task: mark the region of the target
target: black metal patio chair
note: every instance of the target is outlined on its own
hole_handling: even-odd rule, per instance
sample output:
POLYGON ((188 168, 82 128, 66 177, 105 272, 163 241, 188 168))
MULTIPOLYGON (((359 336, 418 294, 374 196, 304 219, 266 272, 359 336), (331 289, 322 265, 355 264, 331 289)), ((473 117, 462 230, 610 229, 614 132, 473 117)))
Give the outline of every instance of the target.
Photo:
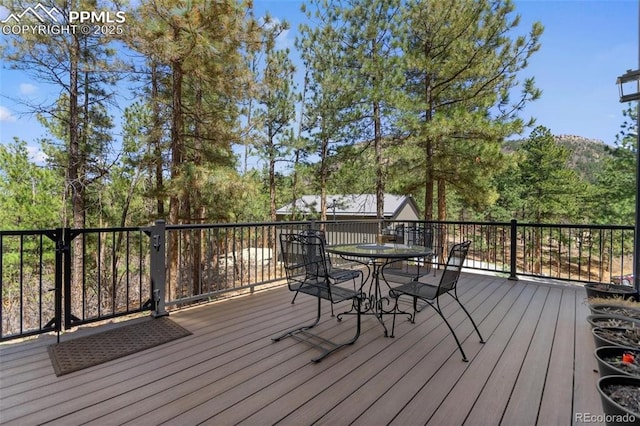
POLYGON ((407 262, 399 268, 394 267, 386 268, 383 272, 383 276, 390 281, 398 281, 397 277, 412 278, 415 282, 422 277, 428 275, 433 269, 434 277, 436 274, 436 269, 432 267, 435 259, 441 259, 442 252, 442 248, 438 246, 437 229, 436 225, 428 224, 427 225, 418 227, 413 226, 405 227, 401 224, 401 228, 396 228, 396 239, 407 245, 415 245, 432 248, 431 255, 416 259, 411 262, 411 265, 407 262))
POLYGON ((362 283, 358 286, 358 290, 353 290, 336 285, 328 272, 329 266, 324 246, 324 239, 317 235, 309 233, 305 234, 281 234, 280 238, 283 260, 289 289, 298 293, 308 294, 317 298, 317 313, 315 321, 311 324, 297 327, 271 339, 277 342, 287 337, 293 337, 322 350, 322 354, 312 359, 313 362, 318 362, 328 355, 345 346, 352 344, 358 339, 361 328, 361 302, 363 298, 360 288, 362 283), (333 314, 333 304, 351 300, 353 310, 357 312, 357 321, 355 335, 347 341, 336 343, 307 331, 318 325, 321 315, 321 299, 328 300, 331 304, 333 314), (316 339, 319 343, 312 341, 316 339))
MULTIPOLYGON (((360 279, 361 283, 363 279, 363 273, 359 270, 339 268, 334 267, 331 260, 331 257, 325 253, 326 259, 326 267, 323 272, 325 272, 331 284, 337 284, 352 280, 354 284, 354 290, 358 290, 356 280, 360 279)), ((316 230, 311 229, 300 232, 300 235, 307 236, 316 236, 322 240, 323 246, 327 244, 325 233, 321 230, 316 230)), ((294 288, 300 284, 295 282, 293 287, 288 287, 295 292, 294 296, 291 302, 293 304, 299 292, 294 288)), ((332 316, 334 316, 333 307, 332 305, 332 316)), ((282 239, 281 241, 281 247, 282 245, 282 239)))
POLYGON ((470 242, 466 242, 455 244, 451 249, 444 269, 437 284, 421 282, 421 281, 411 281, 394 288, 390 290, 389 295, 391 298, 395 298, 395 303, 391 335, 393 338, 395 326, 396 314, 405 312, 399 311, 398 304, 400 297, 407 296, 413 298, 413 312, 409 318, 412 323, 415 323, 415 315, 419 310, 417 304, 419 299, 426 302, 441 316, 454 338, 465 362, 468 360, 459 340, 453 329, 447 320, 440 306, 440 297, 446 293, 455 300, 463 310, 471 322, 480 339, 481 344, 485 342, 475 322, 467 310, 460 301, 457 294, 457 285, 463 264, 469 250, 470 242))

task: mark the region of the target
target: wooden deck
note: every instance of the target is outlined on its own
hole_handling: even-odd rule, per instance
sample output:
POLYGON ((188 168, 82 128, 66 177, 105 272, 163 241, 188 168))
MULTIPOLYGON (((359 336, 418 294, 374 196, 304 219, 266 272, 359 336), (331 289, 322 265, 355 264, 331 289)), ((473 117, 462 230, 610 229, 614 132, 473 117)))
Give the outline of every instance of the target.
MULTIPOLYGON (((394 338, 384 338, 381 325, 372 317, 364 317, 360 340, 315 364, 309 361, 318 351, 293 338, 273 343, 269 336, 314 318, 315 299, 301 294, 294 305, 285 286, 172 313, 170 318, 190 330, 193 335, 124 358, 57 378, 47 355, 47 345, 55 342, 55 336, 43 336, 30 342, 0 345, 0 423, 4 424, 181 425, 209 424, 362 425, 463 425, 561 425, 580 424, 580 413, 603 414, 596 386, 597 377, 593 342, 587 320, 586 292, 580 286, 540 284, 522 280, 516 282, 488 275, 462 274, 458 291, 487 341, 481 345, 470 324, 456 304, 444 306, 471 362, 463 363, 454 341, 440 318, 430 308, 419 314, 415 325, 401 319, 394 338)), ((350 337, 355 323, 354 316, 338 322, 326 314, 319 328, 327 338, 350 337)), ((63 340, 92 331, 87 329, 61 336, 63 340)))

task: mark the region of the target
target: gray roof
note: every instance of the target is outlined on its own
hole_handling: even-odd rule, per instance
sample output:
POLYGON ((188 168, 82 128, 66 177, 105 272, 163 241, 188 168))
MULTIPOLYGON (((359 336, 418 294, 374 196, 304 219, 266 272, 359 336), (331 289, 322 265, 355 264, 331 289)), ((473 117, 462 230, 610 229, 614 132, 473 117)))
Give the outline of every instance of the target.
MULTIPOLYGON (((349 194, 345 195, 327 195, 327 214, 363 216, 376 216, 376 198, 375 194, 349 194)), ((393 216, 411 197, 389 194, 384 194, 384 217, 393 216)), ((303 213, 314 213, 320 211, 320 195, 306 195, 296 200, 296 210, 303 213)), ((294 203, 290 203, 276 210, 276 214, 290 214, 294 203)))

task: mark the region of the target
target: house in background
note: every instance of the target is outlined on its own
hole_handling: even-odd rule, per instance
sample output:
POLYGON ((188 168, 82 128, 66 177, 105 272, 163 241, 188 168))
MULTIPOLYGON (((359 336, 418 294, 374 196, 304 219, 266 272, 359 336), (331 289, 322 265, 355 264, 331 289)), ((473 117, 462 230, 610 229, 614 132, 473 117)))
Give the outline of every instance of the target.
MULTIPOLYGON (((376 219, 376 194, 348 194, 346 195, 327 195, 327 220, 357 220, 376 219)), ((418 206, 411 196, 384 194, 384 220, 407 221, 420 220, 418 206)), ((320 195, 306 195, 295 201, 297 218, 302 216, 306 219, 318 219, 320 215, 320 195)), ((289 203, 276 211, 278 221, 290 220, 294 203, 289 203)))

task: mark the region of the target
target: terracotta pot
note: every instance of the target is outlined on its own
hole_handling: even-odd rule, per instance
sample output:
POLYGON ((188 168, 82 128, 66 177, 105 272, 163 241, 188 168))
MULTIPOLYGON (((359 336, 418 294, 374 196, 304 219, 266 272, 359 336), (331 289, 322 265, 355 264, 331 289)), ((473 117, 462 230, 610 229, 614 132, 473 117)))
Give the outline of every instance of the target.
POLYGON ((619 376, 607 376, 600 378, 597 385, 600 395, 605 416, 605 423, 609 426, 628 425, 636 425, 640 424, 640 412, 633 411, 630 409, 621 405, 609 396, 606 389, 613 385, 617 385, 634 386, 640 393, 640 378, 637 378, 625 375, 619 376))

